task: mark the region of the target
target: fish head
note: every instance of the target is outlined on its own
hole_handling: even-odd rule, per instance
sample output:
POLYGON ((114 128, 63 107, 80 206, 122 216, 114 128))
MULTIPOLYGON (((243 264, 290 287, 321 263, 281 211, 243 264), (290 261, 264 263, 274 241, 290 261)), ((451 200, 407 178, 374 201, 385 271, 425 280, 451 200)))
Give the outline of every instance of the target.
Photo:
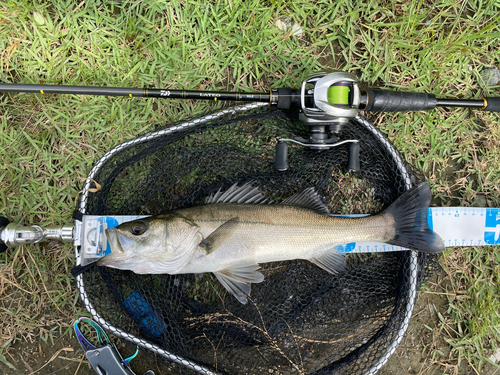
POLYGON ((163 247, 166 239, 167 219, 144 218, 137 220, 122 223, 117 227, 106 229, 105 233, 111 248, 112 253, 124 254, 138 254, 150 252, 153 249, 163 247))
POLYGON ((174 215, 161 215, 122 223, 117 227, 106 229, 105 233, 111 248, 111 253, 99 260, 98 265, 134 271, 136 273, 175 273, 175 270, 182 267, 202 239, 198 226, 187 219, 174 215))

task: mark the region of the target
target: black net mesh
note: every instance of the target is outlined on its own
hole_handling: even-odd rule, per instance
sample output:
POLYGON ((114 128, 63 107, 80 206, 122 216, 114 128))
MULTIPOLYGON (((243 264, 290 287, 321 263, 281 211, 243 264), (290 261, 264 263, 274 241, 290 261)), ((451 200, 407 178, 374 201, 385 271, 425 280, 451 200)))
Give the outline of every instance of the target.
MULTIPOLYGON (((162 350, 153 350, 180 373, 215 371, 230 374, 272 373, 277 374, 360 374, 376 372, 390 348, 404 334, 414 300, 428 264, 435 260, 423 254, 414 255, 410 252, 347 255, 347 272, 337 276, 331 275, 307 261, 292 261, 262 264, 264 282, 252 285, 252 294, 248 304, 242 305, 232 295, 227 293, 213 275, 143 275, 102 267, 95 267, 81 275, 87 307, 111 325, 123 331, 122 336, 139 338, 145 348, 151 343, 162 350)), ((103 185, 103 190, 86 198, 86 213, 95 215, 140 214, 156 215, 171 210, 202 204, 206 196, 222 187, 227 188, 237 182, 257 181, 264 195, 279 201, 307 187, 315 186, 330 204, 332 213, 375 213, 386 207, 407 189, 408 184, 415 185, 423 179, 411 167, 398 161, 386 139, 366 129, 372 124, 362 118, 354 119, 341 133, 341 139, 358 139, 361 143, 360 161, 362 170, 356 175, 346 173, 349 144, 321 152, 294 145, 289 148, 290 169, 281 173, 274 169, 275 146, 279 138, 308 137, 308 129, 283 111, 266 108, 205 118, 206 122, 193 126, 174 126, 163 136, 152 136, 134 144, 125 144, 115 149, 113 155, 100 164, 94 179, 103 185)))

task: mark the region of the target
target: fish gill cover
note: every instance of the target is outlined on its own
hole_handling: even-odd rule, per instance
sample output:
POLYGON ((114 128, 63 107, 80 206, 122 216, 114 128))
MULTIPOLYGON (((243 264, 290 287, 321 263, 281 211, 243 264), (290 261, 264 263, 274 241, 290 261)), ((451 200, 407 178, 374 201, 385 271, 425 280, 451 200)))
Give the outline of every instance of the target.
MULTIPOLYGON (((437 259, 437 255, 420 253, 413 257, 409 251, 369 254, 349 254, 346 258, 346 272, 334 276, 307 261, 296 260, 262 264, 263 282, 253 286, 247 305, 240 304, 212 275, 138 275, 132 272, 95 266, 81 276, 88 306, 93 314, 98 314, 111 326, 121 329, 132 343, 134 336, 171 354, 174 361, 159 357, 180 374, 213 371, 230 374, 362 374, 381 363, 389 347, 403 335, 415 295, 424 276, 432 271, 437 259), (188 365, 177 364, 184 359, 188 365)), ((307 129, 289 114, 267 107, 243 113, 234 112, 193 127, 189 127, 122 148, 103 164, 94 178, 104 187, 98 193, 89 195, 85 203, 86 213, 94 215, 158 215, 167 211, 201 205, 209 195, 238 183, 255 182, 267 199, 279 202, 309 187, 315 187, 335 214, 377 213, 386 208, 408 189, 408 184, 415 186, 424 178, 409 166, 396 160, 388 140, 367 130, 367 121, 360 117, 345 126, 340 139, 359 139, 361 143, 360 161, 361 171, 355 175, 347 173, 348 144, 319 153, 293 144, 289 150, 290 169, 282 173, 274 169, 275 146, 279 138, 308 137, 307 129)))

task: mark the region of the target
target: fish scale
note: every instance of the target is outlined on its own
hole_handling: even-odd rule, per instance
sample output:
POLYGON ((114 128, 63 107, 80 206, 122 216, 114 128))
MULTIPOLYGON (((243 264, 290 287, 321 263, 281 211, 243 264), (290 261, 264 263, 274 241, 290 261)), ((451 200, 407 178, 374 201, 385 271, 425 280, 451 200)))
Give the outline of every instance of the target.
MULTIPOLYGON (((338 245, 347 243, 355 239, 371 240, 375 239, 382 240, 387 231, 380 217, 372 217, 353 219, 344 219, 322 215, 309 210, 288 206, 265 206, 222 204, 183 209, 181 214, 201 227, 213 227, 213 221, 209 220, 212 211, 218 211, 224 222, 236 217, 241 236, 236 239, 235 247, 226 247, 218 253, 211 253, 207 258, 207 263, 227 264, 231 261, 236 261, 238 257, 244 256, 245 260, 254 257, 254 263, 261 263, 297 259, 310 259, 318 248, 328 250, 338 245), (240 248, 239 242, 245 242, 245 249, 252 249, 251 253, 246 250, 241 254, 235 250, 240 248)), ((193 267, 186 273, 197 273, 193 267)), ((211 272, 211 270, 204 269, 198 272, 211 272)))

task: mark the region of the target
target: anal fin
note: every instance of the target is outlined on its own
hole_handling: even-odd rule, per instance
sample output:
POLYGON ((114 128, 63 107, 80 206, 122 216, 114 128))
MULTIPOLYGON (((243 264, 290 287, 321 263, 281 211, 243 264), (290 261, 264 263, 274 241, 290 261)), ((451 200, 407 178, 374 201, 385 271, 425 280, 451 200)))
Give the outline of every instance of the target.
POLYGON ((336 275, 346 270, 345 263, 345 259, 344 255, 340 253, 333 248, 331 250, 313 258, 309 259, 310 261, 324 270, 332 274, 336 275))
POLYGON ((251 283, 259 283, 263 281, 264 277, 261 273, 256 271, 260 268, 258 264, 243 264, 234 267, 221 270, 214 273, 216 277, 227 290, 235 296, 237 300, 243 304, 247 304, 247 299, 246 295, 250 296, 251 288, 251 283))

